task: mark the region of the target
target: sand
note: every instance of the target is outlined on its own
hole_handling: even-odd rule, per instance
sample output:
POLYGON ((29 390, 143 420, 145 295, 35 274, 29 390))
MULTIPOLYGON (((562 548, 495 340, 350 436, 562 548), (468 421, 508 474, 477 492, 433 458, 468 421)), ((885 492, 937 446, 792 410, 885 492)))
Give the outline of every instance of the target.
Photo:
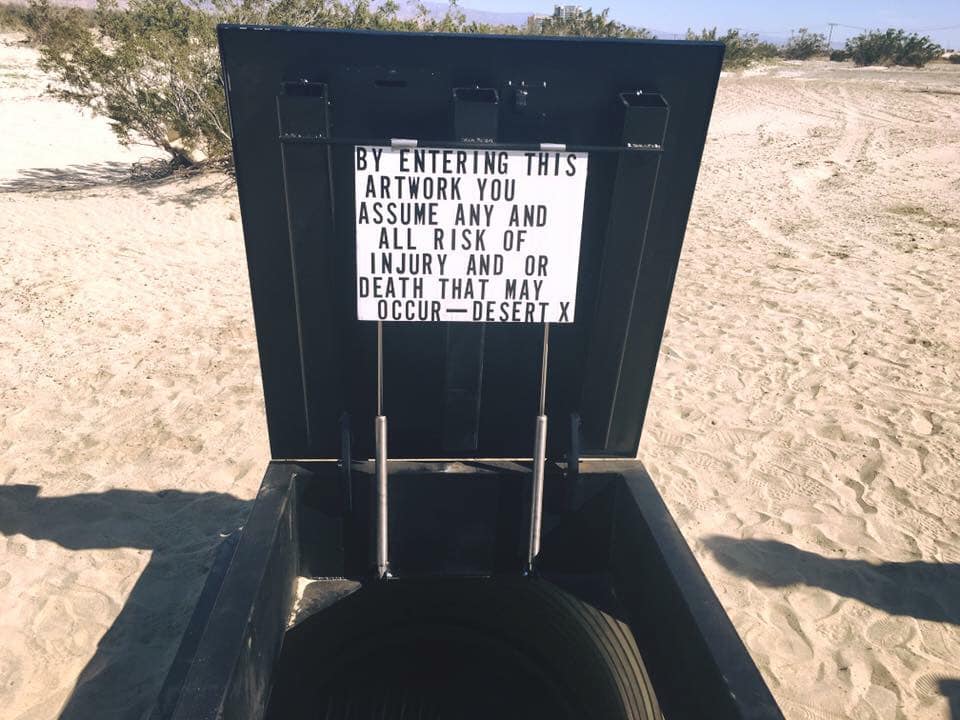
POLYGON ((640 453, 788 718, 945 718, 950 697, 960 719, 960 219, 960 67, 867 71, 810 62, 786 64, 722 80, 680 267, 640 453))
MULTIPOLYGON (((786 63, 722 78, 640 453, 788 718, 947 718, 960 712, 960 193, 960 66, 910 70, 859 70, 822 63, 786 63)), ((0 53, 0 717, 18 720, 63 717, 137 718, 151 707, 220 537, 242 523, 269 455, 237 204, 230 180, 216 176, 173 182, 130 182, 129 167, 151 151, 119 147, 105 122, 41 95, 45 80, 32 66, 34 53, 3 36, 0 53)))
POLYGON ((31 71, 32 51, 3 43, 0 52, 0 356, 0 719, 55 718, 80 681, 66 718, 138 718, 153 702, 201 587, 207 564, 222 534, 242 523, 269 457, 241 231, 234 187, 222 176, 172 184, 129 184, 130 165, 149 152, 119 148, 106 123, 39 95, 43 86, 31 71))

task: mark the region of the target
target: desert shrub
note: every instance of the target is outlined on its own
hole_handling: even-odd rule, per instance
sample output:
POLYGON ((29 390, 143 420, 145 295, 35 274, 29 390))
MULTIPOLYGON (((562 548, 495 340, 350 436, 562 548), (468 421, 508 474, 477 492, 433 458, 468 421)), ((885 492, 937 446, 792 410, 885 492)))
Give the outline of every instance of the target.
MULTIPOLYGON (((413 17, 401 17, 396 1, 348 0, 129 0, 121 10, 117 0, 99 0, 92 23, 83 23, 73 11, 52 10, 47 0, 34 0, 35 24, 41 37, 41 67, 59 81, 52 92, 62 99, 78 104, 108 118, 121 143, 147 142, 166 150, 177 163, 190 165, 208 161, 230 162, 230 135, 216 40, 217 23, 259 24, 433 32, 520 32, 516 27, 495 27, 468 21, 454 4, 439 18, 421 4, 413 17)), ((610 20, 606 11, 596 14, 589 10, 566 21, 545 23, 539 34, 648 37, 650 33, 610 20)))
POLYGON ((942 48, 925 36, 920 36, 915 33, 907 34, 904 30, 890 28, 885 31, 868 31, 848 40, 846 44, 846 50, 857 65, 899 65, 921 67, 942 54, 942 48))
POLYGON ((778 57, 781 51, 777 45, 767 42, 758 40, 753 49, 753 55, 756 60, 766 60, 778 57))
POLYGON ((689 41, 717 41, 717 28, 714 27, 709 29, 705 28, 698 32, 693 31, 691 28, 688 28, 686 34, 685 39, 689 41))
POLYGON ((0 29, 13 30, 24 32, 28 43, 35 45, 42 44, 46 39, 46 35, 54 18, 62 18, 69 17, 71 22, 87 27, 92 27, 94 14, 90 10, 78 8, 70 8, 51 4, 48 0, 32 0, 27 4, 0 4, 0 29))
POLYGON ((704 29, 698 33, 688 29, 686 36, 686 40, 714 41, 718 40, 725 44, 725 49, 723 65, 725 69, 733 69, 742 68, 761 60, 777 57, 778 49, 774 44, 761 41, 756 33, 741 34, 738 29, 731 29, 718 38, 716 27, 709 29, 704 29))
POLYGON ((951 54, 947 59, 949 63, 956 64, 960 64, 960 53, 956 53, 951 54))
POLYGON ((838 62, 842 62, 850 59, 850 54, 845 50, 834 50, 830 52, 829 57, 830 61, 838 62))
POLYGON ((805 28, 800 28, 788 41, 782 51, 783 58, 794 60, 805 60, 817 55, 827 54, 828 48, 826 37, 822 34, 812 33, 805 28))
POLYGON ((83 28, 57 16, 50 21, 41 50, 40 68, 52 73, 61 83, 52 92, 62 99, 91 108, 94 112, 108 117, 118 138, 125 144, 145 140, 188 162, 206 155, 220 158, 228 154, 229 137, 215 42, 215 16, 175 0, 131 0, 126 10, 121 11, 114 0, 99 0, 94 28, 83 28))
POLYGON ((22 5, 4 4, 0 4, 0 30, 8 30, 20 31, 25 30, 26 26, 25 21, 26 7, 22 5))
POLYGON ((24 16, 24 22, 28 34, 28 38, 31 42, 40 43, 45 42, 47 34, 55 18, 59 18, 62 8, 52 6, 49 0, 30 0, 24 16))
POLYGON ((619 37, 634 38, 651 38, 655 37, 646 28, 634 28, 610 19, 608 8, 596 14, 589 9, 567 18, 551 17, 545 18, 539 26, 539 30, 536 34, 555 36, 619 37))
POLYGON ((738 30, 731 30, 719 39, 725 45, 724 60, 724 67, 731 68, 742 68, 754 63, 759 59, 755 52, 755 46, 759 44, 759 40, 753 41, 749 34, 741 35, 738 30))
POLYGON ((123 144, 146 141, 167 151, 173 159, 188 165, 208 160, 229 161, 230 137, 216 41, 216 25, 220 22, 404 30, 470 32, 485 28, 468 22, 456 8, 439 18, 430 17, 424 7, 411 19, 399 19, 397 4, 388 1, 374 7, 366 0, 214 0, 212 4, 201 0, 129 0, 125 9, 120 9, 116 0, 98 0, 93 28, 72 21, 69 13, 54 13, 45 21, 40 66, 55 76, 60 83, 52 92, 62 99, 84 106, 110 119, 113 130, 123 144))

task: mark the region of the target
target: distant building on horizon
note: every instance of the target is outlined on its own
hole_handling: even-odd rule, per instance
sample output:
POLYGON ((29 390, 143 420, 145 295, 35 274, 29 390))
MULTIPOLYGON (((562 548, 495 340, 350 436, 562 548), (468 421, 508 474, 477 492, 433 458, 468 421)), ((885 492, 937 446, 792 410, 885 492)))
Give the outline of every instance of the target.
POLYGON ((533 33, 538 33, 542 31, 543 23, 549 19, 559 22, 574 20, 582 16, 585 12, 582 6, 576 5, 554 5, 554 7, 552 15, 538 14, 534 14, 527 17, 527 31, 533 33))
POLYGON ((527 31, 533 34, 539 34, 542 30, 544 21, 548 19, 550 16, 542 14, 534 14, 529 16, 528 16, 526 24, 527 31))
POLYGON ((552 18, 559 21, 565 21, 577 19, 584 14, 584 9, 578 5, 555 5, 552 18))

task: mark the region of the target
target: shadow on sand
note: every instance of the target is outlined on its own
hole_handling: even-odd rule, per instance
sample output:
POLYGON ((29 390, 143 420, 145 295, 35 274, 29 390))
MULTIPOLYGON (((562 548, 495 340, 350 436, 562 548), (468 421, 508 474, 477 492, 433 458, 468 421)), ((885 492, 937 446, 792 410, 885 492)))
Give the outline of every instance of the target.
POLYGON ((154 492, 119 490, 59 497, 39 497, 37 485, 0 485, 0 533, 7 535, 21 534, 36 540, 49 540, 71 550, 139 548, 153 553, 118 616, 99 642, 97 651, 82 671, 60 717, 66 720, 145 718, 154 704, 182 637, 185 643, 194 628, 187 623, 211 566, 223 553, 216 550, 234 542, 223 543, 225 536, 234 540, 253 503, 226 494, 184 492, 173 490, 154 492))
MULTIPOLYGON (((64 168, 36 168, 22 169, 16 177, 0 181, 0 194, 73 191, 104 187, 128 187, 145 194, 169 183, 173 183, 204 173, 204 168, 194 169, 179 167, 164 159, 153 159, 135 163, 111 161, 84 165, 71 165, 64 168)), ((232 177, 222 177, 213 181, 181 187, 172 192, 158 196, 154 194, 154 199, 161 204, 173 203, 189 208, 209 199, 234 193, 232 177)))
MULTIPOLYGON (((960 626, 960 563, 892 562, 873 564, 866 561, 824 557, 778 541, 748 539, 740 540, 719 536, 712 536, 703 542, 722 565, 736 574, 746 577, 761 586, 782 587, 801 584, 821 588, 842 596, 858 600, 890 614, 960 626)), ((953 720, 960 720, 960 679, 944 678, 939 681, 939 690, 948 700, 953 720)))
POLYGON ((113 161, 80 165, 71 165, 64 168, 32 168, 20 170, 18 176, 0 182, 0 193, 28 193, 50 191, 78 190, 110 185, 129 184, 132 180, 131 167, 129 163, 113 161))

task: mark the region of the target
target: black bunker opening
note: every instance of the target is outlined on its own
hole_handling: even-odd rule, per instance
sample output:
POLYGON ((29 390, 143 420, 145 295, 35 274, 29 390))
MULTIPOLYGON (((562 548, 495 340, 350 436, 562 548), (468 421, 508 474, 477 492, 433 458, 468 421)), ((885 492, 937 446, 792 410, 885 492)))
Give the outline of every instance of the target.
POLYGON ((362 32, 221 25, 219 34, 272 457, 240 538, 220 552, 152 716, 196 720, 219 718, 667 718, 782 718, 776 704, 640 461, 635 459, 723 56, 720 43, 362 32))

